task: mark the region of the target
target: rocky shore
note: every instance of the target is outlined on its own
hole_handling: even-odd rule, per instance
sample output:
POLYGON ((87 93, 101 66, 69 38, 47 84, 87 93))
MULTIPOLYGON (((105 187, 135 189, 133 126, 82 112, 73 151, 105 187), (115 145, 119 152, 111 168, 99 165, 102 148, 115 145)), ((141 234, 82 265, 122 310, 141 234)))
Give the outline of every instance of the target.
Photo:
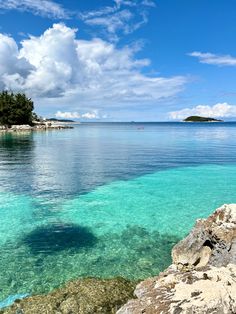
POLYGON ((159 276, 147 279, 139 283, 135 289, 135 284, 122 278, 106 280, 92 279, 77 280, 44 296, 33 296, 22 300, 18 300, 10 307, 0 312, 2 314, 34 314, 38 313, 57 314, 90 314, 94 313, 107 314, 111 313, 124 314, 202 314, 231 314, 236 313, 236 204, 229 204, 217 209, 209 218, 198 220, 189 235, 175 246, 172 251, 172 258, 173 264, 159 276))
POLYGON ((73 127, 69 125, 65 124, 58 124, 50 123, 46 123, 44 124, 36 124, 32 126, 28 125, 12 125, 11 127, 1 126, 0 127, 0 132, 20 132, 39 131, 52 130, 69 129, 73 129, 73 127))
POLYGON ((137 298, 130 301, 119 310, 116 314, 142 314, 140 313, 151 314, 167 313, 174 314, 206 314, 210 313, 219 314, 231 314, 236 313, 236 204, 225 205, 218 209, 207 219, 202 219, 197 221, 195 226, 188 236, 174 247, 172 251, 172 258, 173 264, 165 271, 156 277, 145 280, 137 286, 134 293, 137 298))

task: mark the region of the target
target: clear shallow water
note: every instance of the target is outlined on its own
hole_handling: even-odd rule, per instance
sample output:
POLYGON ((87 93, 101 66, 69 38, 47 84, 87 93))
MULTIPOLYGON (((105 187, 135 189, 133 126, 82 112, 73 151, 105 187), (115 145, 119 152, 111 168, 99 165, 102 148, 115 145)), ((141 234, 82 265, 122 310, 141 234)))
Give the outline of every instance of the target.
POLYGON ((119 275, 133 279, 142 278, 156 274, 170 264, 170 252, 173 245, 189 231, 196 218, 207 216, 214 209, 224 203, 236 202, 236 159, 235 155, 236 141, 236 124, 176 124, 143 124, 144 129, 139 129, 141 124, 99 124, 80 125, 71 130, 24 134, 14 134, 0 135, 0 299, 5 299, 9 294, 46 292, 70 279, 88 276, 111 277, 119 275))

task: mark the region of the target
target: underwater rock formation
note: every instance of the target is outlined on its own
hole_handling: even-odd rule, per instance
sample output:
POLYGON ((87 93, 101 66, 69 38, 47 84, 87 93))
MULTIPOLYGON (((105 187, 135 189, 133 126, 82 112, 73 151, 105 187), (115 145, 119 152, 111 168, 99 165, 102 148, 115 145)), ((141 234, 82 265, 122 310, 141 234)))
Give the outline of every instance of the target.
POLYGON ((177 244, 172 251, 173 264, 167 270, 156 277, 145 280, 138 285, 135 290, 135 294, 138 299, 130 301, 117 312, 117 314, 139 314, 143 313, 148 314, 166 313, 175 314, 183 313, 184 314, 206 314, 210 313, 221 314, 231 314, 236 313, 236 209, 236 205, 235 204, 225 205, 215 211, 209 218, 198 220, 195 226, 188 236, 177 244))
POLYGON ((10 307, 4 310, 0 311, 1 314, 53 314, 86 314, 97 313, 102 314, 107 313, 116 313, 120 306, 124 304, 128 299, 132 298, 135 284, 122 278, 109 279, 105 280, 99 279, 89 278, 70 282, 64 287, 58 289, 46 295, 33 296, 22 300, 18 300, 10 307))
POLYGON ((173 264, 165 271, 158 276, 144 280, 136 286, 133 282, 120 278, 104 280, 92 278, 74 281, 46 295, 28 297, 22 300, 18 300, 10 307, 0 312, 0 314, 81 314, 90 314, 94 313, 107 314, 111 313, 124 314, 209 314, 231 314, 236 313, 236 204, 229 204, 217 209, 209 218, 198 220, 195 226, 187 237, 174 246, 172 253, 173 264), (129 301, 134 295, 138 298, 129 301))

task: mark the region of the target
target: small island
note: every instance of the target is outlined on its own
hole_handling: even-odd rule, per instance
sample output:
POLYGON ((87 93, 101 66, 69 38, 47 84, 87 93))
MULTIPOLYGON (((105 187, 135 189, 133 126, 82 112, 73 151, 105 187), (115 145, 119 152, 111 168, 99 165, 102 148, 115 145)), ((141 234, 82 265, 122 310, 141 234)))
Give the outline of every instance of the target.
POLYGON ((75 121, 73 120, 67 119, 63 119, 51 118, 47 118, 49 119, 45 119, 49 122, 64 123, 75 123, 75 121))
POLYGON ((190 116, 186 118, 182 121, 187 122, 223 122, 223 120, 221 120, 209 117, 194 116, 190 116))

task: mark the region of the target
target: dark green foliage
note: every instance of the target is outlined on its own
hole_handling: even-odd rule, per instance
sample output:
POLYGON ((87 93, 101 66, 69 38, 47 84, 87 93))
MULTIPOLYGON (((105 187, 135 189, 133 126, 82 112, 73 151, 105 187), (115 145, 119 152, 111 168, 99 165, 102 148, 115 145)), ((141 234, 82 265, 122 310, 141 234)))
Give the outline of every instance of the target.
POLYGON ((9 126, 17 124, 19 125, 23 124, 27 124, 31 125, 32 124, 33 114, 34 105, 32 100, 26 97, 27 96, 23 93, 17 93, 15 94, 11 92, 11 93, 7 91, 4 91, 0 93, 0 124, 3 125, 9 126))
POLYGON ((186 122, 220 122, 223 120, 220 120, 208 117, 194 116, 190 116, 185 119, 183 120, 186 122))
POLYGON ((60 122, 71 123, 76 122, 74 120, 66 119, 62 119, 51 118, 47 119, 47 121, 56 122, 60 122))

